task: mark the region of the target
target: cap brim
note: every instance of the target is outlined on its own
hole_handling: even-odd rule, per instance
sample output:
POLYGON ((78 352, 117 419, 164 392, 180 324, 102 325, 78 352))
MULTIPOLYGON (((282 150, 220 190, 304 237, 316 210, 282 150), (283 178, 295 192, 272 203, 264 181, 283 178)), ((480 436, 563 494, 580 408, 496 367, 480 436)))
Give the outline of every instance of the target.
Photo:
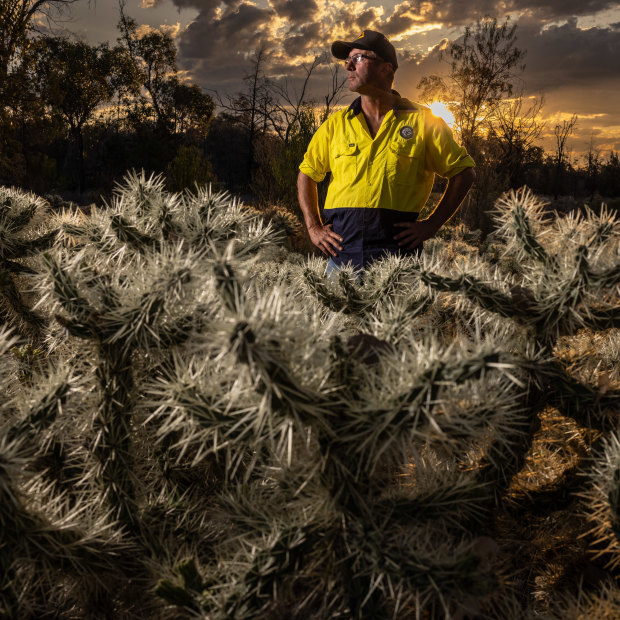
POLYGON ((341 41, 336 41, 332 43, 331 52, 334 57, 342 60, 346 60, 349 55, 350 50, 354 48, 359 49, 369 49, 365 45, 358 43, 352 43, 341 41))

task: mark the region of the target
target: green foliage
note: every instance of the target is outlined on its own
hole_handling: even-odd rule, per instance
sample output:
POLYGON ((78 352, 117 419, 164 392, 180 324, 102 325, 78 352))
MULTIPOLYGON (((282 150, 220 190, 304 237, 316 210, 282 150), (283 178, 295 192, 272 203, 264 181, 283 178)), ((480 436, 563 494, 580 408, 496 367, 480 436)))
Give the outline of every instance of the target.
POLYGON ((110 101, 114 95, 113 76, 117 70, 117 50, 110 50, 106 44, 95 47, 83 42, 76 42, 56 37, 40 37, 34 41, 28 50, 29 61, 32 65, 31 79, 52 115, 59 115, 64 119, 74 139, 77 156, 77 166, 80 188, 83 192, 85 185, 83 128, 100 106, 110 101))
MULTIPOLYGON (((154 116, 156 126, 159 131, 190 134, 191 141, 203 140, 215 108, 212 98, 203 92, 198 85, 182 83, 177 74, 176 59, 177 50, 171 35, 163 30, 151 30, 139 32, 137 21, 125 14, 122 2, 119 26, 121 36, 119 40, 125 51, 135 80, 134 84, 139 84, 149 97, 143 97, 138 88, 129 89, 134 95, 134 117, 144 122, 154 116)), ((203 182, 197 178, 195 182, 203 182)))
POLYGON ((44 99, 51 107, 53 112, 63 115, 71 129, 76 129, 88 121, 97 107, 113 98, 113 90, 110 81, 113 70, 114 54, 107 45, 91 46, 83 42, 77 42, 55 37, 40 37, 29 47, 29 54, 33 54, 34 62, 32 79, 38 81, 38 86, 44 99))
MULTIPOLYGON (((37 308, 45 322, 46 357, 30 362, 30 352, 0 358, 0 375, 7 397, 1 406, 0 459, 0 605, 12 615, 46 615, 53 604, 58 613, 88 616, 94 608, 122 617, 299 618, 521 617, 588 604, 595 598, 617 601, 618 529, 616 407, 619 397, 617 308, 618 220, 606 210, 545 224, 540 203, 528 192, 507 196, 497 204, 497 233, 478 249, 471 238, 430 240, 422 259, 392 257, 372 265, 360 278, 345 270, 335 277, 324 276, 325 261, 286 254, 274 229, 230 196, 199 187, 192 193, 168 194, 162 178, 132 173, 104 209, 93 209, 90 218, 68 220, 36 271, 37 308), (603 571, 605 585, 591 587, 567 574, 546 586, 543 598, 535 589, 554 564, 528 550, 559 510, 581 538, 592 570, 603 571), (565 421, 555 429, 567 452, 574 443, 571 468, 541 449, 541 425, 551 413, 565 421), (30 369, 29 381, 15 381, 25 361, 30 369), (576 602, 568 598, 580 587, 584 595, 576 602), (515 541, 517 525, 529 540, 515 541)), ((7 332, 1 332, 0 353, 17 345, 7 332)))
MULTIPOLYGON (((203 93, 201 89, 198 85, 190 85, 176 82, 172 93, 173 105, 174 123, 175 131, 180 132, 185 132, 192 135, 194 139, 202 139, 206 136, 210 122, 214 112, 215 104, 209 95, 203 93)), ((197 178, 196 183, 202 183, 197 178)))
POLYGON ((196 146, 181 146, 167 168, 167 187, 172 191, 181 191, 187 188, 192 188, 195 184, 204 185, 215 181, 210 161, 196 146))
POLYGON ((285 204, 299 212, 297 196, 297 179, 299 168, 311 139, 318 126, 316 121, 314 109, 310 106, 306 106, 300 109, 296 123, 291 129, 288 141, 283 144, 275 158, 266 165, 264 161, 262 168, 271 167, 270 171, 275 180, 275 193, 285 204))
MULTIPOLYGON (((214 110, 213 100, 196 85, 183 81, 176 68, 176 48, 170 34, 158 30, 139 32, 135 21, 125 16, 121 5, 121 37, 117 46, 93 45, 63 37, 38 34, 32 31, 33 17, 44 15, 54 18, 76 0, 11 0, 0 5, 0 183, 32 189, 40 194, 92 189, 96 201, 101 191, 109 195, 115 183, 127 169, 138 166, 163 173, 181 146, 203 146, 214 110)), ((204 182, 199 176, 188 183, 204 182)))

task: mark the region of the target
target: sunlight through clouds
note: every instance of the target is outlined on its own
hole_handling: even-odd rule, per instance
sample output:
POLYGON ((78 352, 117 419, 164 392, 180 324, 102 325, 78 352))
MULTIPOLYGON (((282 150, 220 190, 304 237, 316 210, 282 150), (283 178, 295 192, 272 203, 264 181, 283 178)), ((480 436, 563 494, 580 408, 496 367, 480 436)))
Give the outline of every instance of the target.
POLYGON ((137 27, 136 32, 138 36, 142 36, 148 34, 152 32, 162 32, 169 35, 173 39, 179 36, 182 31, 182 27, 180 21, 172 24, 162 24, 156 27, 153 27, 147 24, 142 24, 137 27))
POLYGON ((442 24, 438 23, 429 24, 417 25, 413 26, 400 34, 391 37, 392 43, 399 42, 411 36, 428 32, 434 30, 438 30, 442 28, 442 24))

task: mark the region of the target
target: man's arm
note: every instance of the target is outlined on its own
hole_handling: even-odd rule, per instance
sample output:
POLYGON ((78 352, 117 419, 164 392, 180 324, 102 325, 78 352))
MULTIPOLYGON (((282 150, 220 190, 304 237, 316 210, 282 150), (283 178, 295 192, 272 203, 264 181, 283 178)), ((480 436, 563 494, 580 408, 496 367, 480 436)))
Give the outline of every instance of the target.
POLYGON ((323 226, 320 220, 319 212, 317 183, 312 179, 302 172, 299 172, 297 184, 299 202, 303 213, 306 226, 312 243, 324 253, 333 256, 337 256, 336 250, 342 250, 341 244, 344 239, 332 231, 331 224, 323 226))
POLYGON ((398 245, 409 250, 413 249, 428 239, 434 236, 437 232, 454 214, 467 194, 476 177, 474 169, 469 167, 449 179, 446 189, 440 201, 434 211, 427 219, 414 222, 397 223, 393 226, 405 229, 393 238, 398 241, 398 245))

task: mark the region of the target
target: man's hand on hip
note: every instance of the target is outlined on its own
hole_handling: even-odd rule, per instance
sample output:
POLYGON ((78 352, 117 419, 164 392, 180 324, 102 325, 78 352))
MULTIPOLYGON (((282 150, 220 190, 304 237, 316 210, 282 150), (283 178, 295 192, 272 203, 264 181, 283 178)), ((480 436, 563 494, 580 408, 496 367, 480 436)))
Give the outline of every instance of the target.
POLYGON ((413 249, 436 234, 440 227, 433 223, 429 219, 412 222, 403 222, 394 224, 395 227, 404 229, 394 237, 400 247, 409 250, 413 249))
POLYGON ((312 243, 328 256, 337 256, 336 250, 341 251, 342 249, 341 243, 343 242, 343 238, 332 230, 331 224, 323 226, 318 225, 310 227, 308 231, 312 243))

